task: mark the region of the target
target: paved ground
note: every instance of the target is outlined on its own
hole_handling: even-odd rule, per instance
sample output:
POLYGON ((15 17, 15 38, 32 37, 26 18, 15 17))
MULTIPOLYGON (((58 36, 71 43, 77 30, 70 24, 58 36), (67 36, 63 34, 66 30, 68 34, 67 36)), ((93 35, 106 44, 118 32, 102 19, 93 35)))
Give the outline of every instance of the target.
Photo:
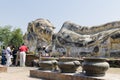
POLYGON ((0 80, 42 80, 44 79, 33 78, 29 76, 29 72, 30 74, 29 70, 35 69, 37 68, 31 67, 8 67, 8 71, 6 72, 4 72, 0 73, 0 80))
POLYGON ((106 76, 108 79, 106 80, 120 80, 120 68, 109 68, 107 71, 106 76))
MULTIPOLYGON (((8 67, 8 68, 7 72, 4 72, 0 73, 0 80, 42 80, 44 79, 33 78, 29 76, 30 74, 30 70, 34 70, 38 68, 32 67, 8 67)), ((115 76, 118 77, 120 73, 120 68, 111 68, 107 71, 108 77, 111 77, 111 80, 117 80, 119 79, 120 80, 120 78, 116 79, 115 78, 115 76), (114 74, 114 77, 113 77, 108 74, 114 74), (113 78, 114 79, 112 79, 112 78, 113 78)))

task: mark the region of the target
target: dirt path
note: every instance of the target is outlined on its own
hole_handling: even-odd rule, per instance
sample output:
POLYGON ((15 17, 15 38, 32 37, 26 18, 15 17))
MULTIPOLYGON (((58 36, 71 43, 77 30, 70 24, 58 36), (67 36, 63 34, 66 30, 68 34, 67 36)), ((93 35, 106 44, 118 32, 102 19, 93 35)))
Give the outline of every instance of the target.
POLYGON ((44 79, 33 78, 29 76, 29 71, 33 69, 37 69, 33 67, 8 67, 8 68, 7 72, 4 72, 0 73, 0 80, 42 80, 44 79))
MULTIPOLYGON (((38 68, 32 67, 8 67, 8 68, 7 72, 4 72, 0 73, 0 80, 44 80, 42 79, 34 78, 30 77, 30 70, 34 70, 38 68)), ((110 68, 107 72, 109 78, 112 73, 111 79, 113 75, 114 73, 114 77, 112 78, 115 78, 115 76, 118 77, 120 73, 120 68, 110 68)), ((112 79, 110 80, 114 80, 116 79, 112 79)))
POLYGON ((109 68, 107 71, 107 73, 116 74, 120 74, 120 68, 109 68))

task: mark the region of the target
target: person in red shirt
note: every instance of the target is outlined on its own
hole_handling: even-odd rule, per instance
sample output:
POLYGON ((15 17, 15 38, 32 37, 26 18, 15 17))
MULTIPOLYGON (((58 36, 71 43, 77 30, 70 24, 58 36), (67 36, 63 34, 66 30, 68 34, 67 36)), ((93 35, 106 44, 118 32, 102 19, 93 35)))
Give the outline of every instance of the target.
POLYGON ((26 55, 27 50, 28 52, 28 47, 24 45, 24 42, 21 47, 20 45, 19 52, 20 50, 20 65, 21 67, 25 67, 26 55))

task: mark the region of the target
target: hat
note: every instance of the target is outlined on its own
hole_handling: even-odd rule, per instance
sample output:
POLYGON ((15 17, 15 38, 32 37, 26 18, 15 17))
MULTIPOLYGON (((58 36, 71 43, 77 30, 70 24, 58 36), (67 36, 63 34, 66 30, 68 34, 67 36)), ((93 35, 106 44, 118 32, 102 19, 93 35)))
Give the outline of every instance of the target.
POLYGON ((44 45, 43 48, 45 47, 44 45))

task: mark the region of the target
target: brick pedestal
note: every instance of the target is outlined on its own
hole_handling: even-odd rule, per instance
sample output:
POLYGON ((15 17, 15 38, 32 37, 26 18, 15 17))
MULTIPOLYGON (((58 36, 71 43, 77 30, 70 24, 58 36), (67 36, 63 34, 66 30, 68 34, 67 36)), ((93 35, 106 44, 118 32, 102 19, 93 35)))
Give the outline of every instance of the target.
POLYGON ((3 72, 7 72, 7 67, 3 66, 0 65, 0 73, 3 72))
POLYGON ((34 77, 39 78, 50 80, 119 80, 120 79, 119 75, 112 74, 108 74, 102 77, 97 77, 85 76, 84 74, 80 73, 61 73, 49 71, 35 70, 30 70, 30 77, 34 77))
POLYGON ((32 66, 32 61, 36 59, 40 59, 33 54, 27 54, 26 57, 26 66, 32 66))

